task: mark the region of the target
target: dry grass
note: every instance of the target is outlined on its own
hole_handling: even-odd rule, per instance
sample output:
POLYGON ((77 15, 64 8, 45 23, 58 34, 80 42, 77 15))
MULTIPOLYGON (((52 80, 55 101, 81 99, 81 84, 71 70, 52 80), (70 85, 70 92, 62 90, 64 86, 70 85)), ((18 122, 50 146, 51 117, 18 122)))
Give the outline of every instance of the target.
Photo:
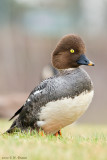
MULTIPOLYGON (((107 160, 107 126, 102 126, 82 125, 73 125, 62 130, 63 136, 62 138, 57 138, 51 135, 49 136, 45 136, 43 137, 34 133, 30 134, 30 133, 25 134, 23 133, 17 133, 10 135, 6 134, 4 135, 0 134, 0 159, 17 159, 38 160, 107 160)), ((4 132, 10 126, 10 122, 8 122, 5 120, 0 120, 0 132, 4 132)))

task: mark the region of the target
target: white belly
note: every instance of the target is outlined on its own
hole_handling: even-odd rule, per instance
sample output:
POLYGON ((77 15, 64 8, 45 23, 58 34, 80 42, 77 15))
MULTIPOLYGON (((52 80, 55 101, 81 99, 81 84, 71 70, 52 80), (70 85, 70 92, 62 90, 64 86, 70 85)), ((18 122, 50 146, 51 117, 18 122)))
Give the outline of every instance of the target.
POLYGON ((92 92, 84 92, 78 96, 72 99, 73 98, 64 98, 60 100, 55 101, 47 103, 45 107, 42 107, 41 113, 39 113, 39 117, 40 121, 37 121, 37 125, 43 129, 45 133, 55 133, 62 128, 70 124, 71 124, 79 118, 87 109, 92 100, 94 92, 95 91, 90 91, 92 92))

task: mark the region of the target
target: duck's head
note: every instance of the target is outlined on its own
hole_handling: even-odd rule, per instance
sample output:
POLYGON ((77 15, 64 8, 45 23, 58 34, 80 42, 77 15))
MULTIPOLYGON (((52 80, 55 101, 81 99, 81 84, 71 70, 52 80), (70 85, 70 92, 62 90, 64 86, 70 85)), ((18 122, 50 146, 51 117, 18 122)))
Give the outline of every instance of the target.
POLYGON ((86 51, 86 49, 85 45, 83 41, 79 36, 71 34, 64 36, 59 42, 56 47, 52 54, 52 62, 53 66, 57 69, 62 69, 75 68, 81 66, 79 65, 83 65, 94 66, 94 62, 93 64, 89 59, 87 59, 85 55, 86 51))

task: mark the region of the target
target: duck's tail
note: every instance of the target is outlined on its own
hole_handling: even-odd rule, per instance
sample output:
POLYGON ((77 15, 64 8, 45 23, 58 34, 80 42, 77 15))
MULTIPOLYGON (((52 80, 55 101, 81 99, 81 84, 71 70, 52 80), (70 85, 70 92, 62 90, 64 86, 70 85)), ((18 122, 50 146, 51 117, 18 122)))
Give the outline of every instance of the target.
POLYGON ((5 133, 11 133, 15 132, 16 128, 18 128, 16 121, 17 123, 17 118, 12 124, 10 127, 5 133))

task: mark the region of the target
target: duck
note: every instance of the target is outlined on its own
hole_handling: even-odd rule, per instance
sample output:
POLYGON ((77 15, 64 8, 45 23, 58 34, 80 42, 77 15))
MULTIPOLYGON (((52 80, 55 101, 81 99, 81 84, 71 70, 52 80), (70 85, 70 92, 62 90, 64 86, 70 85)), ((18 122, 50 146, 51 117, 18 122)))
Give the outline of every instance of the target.
POLYGON ((60 39, 52 53, 52 66, 59 72, 54 76, 44 80, 37 86, 33 90, 28 97, 26 101, 22 106, 13 116, 10 120, 16 117, 9 129, 5 132, 9 133, 13 133, 17 128, 17 131, 21 130, 22 131, 36 130, 39 134, 40 131, 45 134, 61 135, 61 129, 71 124, 79 119, 85 112, 88 108, 92 100, 94 93, 93 83, 92 83, 91 79, 85 70, 80 66, 83 65, 90 66, 94 66, 94 63, 89 60, 85 55, 86 51, 86 47, 84 42, 80 36, 75 34, 68 34, 60 39))

